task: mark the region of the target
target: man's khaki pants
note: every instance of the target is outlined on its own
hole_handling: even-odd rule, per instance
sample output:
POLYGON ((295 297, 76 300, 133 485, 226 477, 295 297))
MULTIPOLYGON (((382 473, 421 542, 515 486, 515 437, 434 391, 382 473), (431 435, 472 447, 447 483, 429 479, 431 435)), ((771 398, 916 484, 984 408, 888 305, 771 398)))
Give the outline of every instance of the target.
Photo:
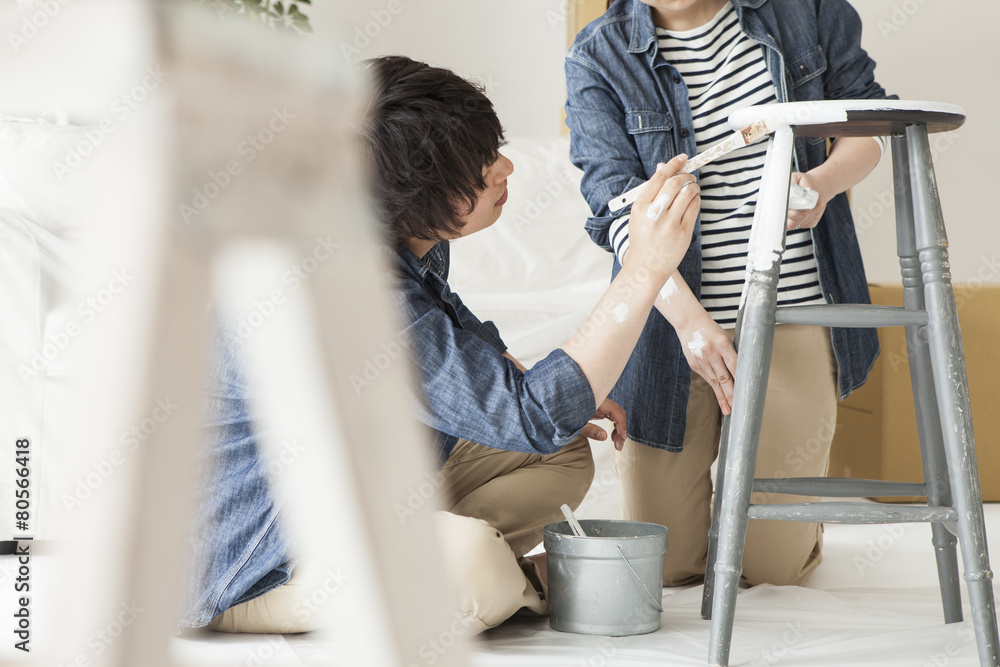
MULTIPOLYGON (((621 452, 615 452, 614 464, 622 482, 623 518, 661 524, 668 527, 664 577, 664 585, 679 585, 698 580, 705 572, 713 488, 709 470, 718 453, 722 416, 712 388, 699 376, 693 372, 683 451, 676 454, 628 440, 621 452)), ((755 475, 762 478, 826 476, 830 447, 836 424, 836 370, 828 328, 783 324, 776 327, 755 475)), ((786 521, 750 520, 747 532, 743 562, 743 581, 752 585, 763 583, 785 585, 802 583, 821 561, 822 525, 786 521)), ((753 493, 753 503, 784 503, 807 502, 816 498, 776 494, 753 493)))
MULTIPOLYGON (((542 526, 563 519, 559 508, 564 502, 576 509, 590 487, 595 469, 588 440, 581 435, 556 453, 542 456, 498 450, 460 439, 438 476, 445 511, 437 512, 434 521, 444 558, 443 564, 452 580, 457 610, 463 617, 464 633, 472 635, 500 624, 523 607, 542 615, 547 612, 546 593, 533 563, 522 558, 542 540, 542 526)), ((257 598, 231 608, 215 618, 209 627, 223 632, 293 633, 316 629, 295 619, 293 611, 314 588, 306 583, 310 578, 296 565, 290 581, 257 598)))
POLYGON ((543 540, 542 529, 546 524, 563 519, 559 507, 565 502, 575 509, 586 495, 594 475, 594 465, 588 440, 581 435, 555 454, 542 456, 501 451, 463 440, 459 441, 441 472, 442 487, 450 501, 449 512, 438 512, 436 520, 446 565, 458 595, 457 608, 465 614, 472 634, 498 625, 523 607, 541 615, 547 612, 546 592, 533 563, 522 558, 543 540))

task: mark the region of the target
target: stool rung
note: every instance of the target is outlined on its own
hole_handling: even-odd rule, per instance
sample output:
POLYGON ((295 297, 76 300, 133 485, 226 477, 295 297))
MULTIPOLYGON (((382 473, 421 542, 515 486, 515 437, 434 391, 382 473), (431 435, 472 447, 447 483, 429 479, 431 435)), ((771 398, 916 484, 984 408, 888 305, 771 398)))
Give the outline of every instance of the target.
POLYGON ((790 306, 776 308, 776 323, 802 324, 848 328, 860 328, 917 325, 925 325, 929 322, 926 310, 910 310, 899 307, 864 304, 830 304, 826 305, 790 306))
POLYGON ((753 483, 753 492, 759 492, 814 496, 858 498, 880 496, 912 496, 927 497, 927 491, 924 483, 890 481, 850 478, 805 478, 755 479, 753 483))
POLYGON ((957 513, 953 507, 932 507, 921 505, 911 505, 868 503, 819 502, 793 504, 749 505, 748 516, 752 519, 762 519, 853 524, 903 523, 928 522, 953 522, 957 520, 957 513))

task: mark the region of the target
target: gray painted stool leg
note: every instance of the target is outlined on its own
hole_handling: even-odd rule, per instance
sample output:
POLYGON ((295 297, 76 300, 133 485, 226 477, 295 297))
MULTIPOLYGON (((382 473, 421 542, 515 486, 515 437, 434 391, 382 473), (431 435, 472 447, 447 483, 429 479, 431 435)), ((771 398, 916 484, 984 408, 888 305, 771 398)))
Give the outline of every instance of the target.
POLYGON ((708 535, 709 539, 706 563, 706 568, 701 611, 702 618, 711 619, 714 593, 715 573, 714 567, 718 556, 719 519, 721 511, 722 495, 721 491, 724 487, 725 481, 725 473, 731 423, 731 417, 725 416, 722 423, 714 497, 710 527, 708 535))
MULTIPOLYGON (((701 614, 704 619, 711 619, 714 593, 715 572, 714 567, 717 560, 718 550, 719 521, 722 496, 721 491, 724 487, 727 456, 731 423, 731 416, 725 416, 722 421, 715 485, 715 489, 709 534, 705 579, 703 591, 701 614)), ((733 342, 734 348, 738 350, 743 318, 739 313, 735 325, 733 342)))
POLYGON ((746 286, 747 300, 744 325, 746 333, 755 344, 740 352, 737 368, 732 415, 730 423, 730 438, 725 464, 724 485, 718 485, 716 493, 721 496, 718 520, 719 531, 717 553, 713 567, 714 578, 709 657, 709 665, 727 665, 734 620, 736 598, 740 579, 758 442, 761 429, 764 401, 773 346, 774 318, 779 262, 775 261, 773 270, 753 272, 746 286))
POLYGON ((981 665, 993 667, 1000 665, 998 632, 984 523, 963 349, 955 299, 951 285, 946 238, 927 134, 924 125, 907 126, 906 137, 913 168, 911 173, 918 254, 922 269, 925 299, 929 316, 928 337, 951 485, 958 517, 958 530, 962 551, 965 578, 968 588, 981 665))
POLYGON ((717 493, 722 495, 719 514, 718 554, 713 569, 715 575, 709 653, 709 665, 728 665, 738 587, 741 573, 749 508, 773 344, 777 287, 784 236, 792 150, 792 130, 784 127, 776 131, 769 144, 748 253, 749 272, 741 305, 741 338, 753 342, 748 346, 741 346, 736 373, 733 406, 724 472, 724 485, 717 486, 717 493))
MULTIPOLYGON (((930 359, 925 328, 913 325, 906 327, 906 340, 911 379, 928 506, 951 507, 952 499, 930 359)), ((904 135, 895 135, 892 139, 892 153, 894 177, 897 242, 904 294, 904 307, 909 310, 924 310, 923 283, 917 256, 913 217, 913 203, 910 182, 909 156, 904 135)), ((963 618, 955 536, 942 523, 932 523, 932 543, 935 550, 944 614, 946 623, 961 622, 963 618)))

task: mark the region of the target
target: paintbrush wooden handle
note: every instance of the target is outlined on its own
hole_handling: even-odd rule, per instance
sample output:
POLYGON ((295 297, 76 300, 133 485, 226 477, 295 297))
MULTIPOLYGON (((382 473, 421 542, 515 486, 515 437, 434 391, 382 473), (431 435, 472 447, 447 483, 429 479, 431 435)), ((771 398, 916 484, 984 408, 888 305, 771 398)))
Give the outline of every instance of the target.
MULTIPOLYGON (((740 130, 735 131, 731 136, 689 159, 679 173, 690 173, 723 156, 728 154, 737 149, 755 142, 768 135, 771 130, 766 120, 760 120, 740 130)), ((645 183, 633 188, 608 202, 610 212, 616 212, 633 203, 637 197, 639 192, 645 183)))
MULTIPOLYGON (((818 200, 818 192, 812 189, 795 184, 791 184, 789 192, 788 207, 791 210, 808 210, 814 207, 818 200)), ((618 198, 609 202, 609 207, 612 212, 616 212, 633 203, 637 197, 638 193, 645 184, 644 183, 628 191, 618 198)), ((682 171, 682 173, 690 173, 682 171)))

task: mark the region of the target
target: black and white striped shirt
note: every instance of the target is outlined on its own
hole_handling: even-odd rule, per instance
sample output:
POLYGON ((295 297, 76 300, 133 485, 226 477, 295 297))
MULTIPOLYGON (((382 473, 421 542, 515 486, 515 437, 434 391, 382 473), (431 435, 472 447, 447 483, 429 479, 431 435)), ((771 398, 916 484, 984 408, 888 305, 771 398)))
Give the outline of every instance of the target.
MULTIPOLYGON (((675 67, 687 86, 693 121, 697 151, 702 152, 732 134, 727 117, 736 108, 777 102, 776 93, 764 59, 763 47, 746 36, 740 28, 734 6, 729 2, 708 24, 686 31, 671 31, 657 27, 660 55, 675 67)), ((702 305, 719 324, 728 328, 734 326, 745 276, 749 236, 768 142, 762 141, 735 151, 700 169, 699 183, 701 187, 702 305)), ((778 287, 778 305, 823 303, 810 230, 788 231, 778 287)), ((627 247, 627 215, 612 223, 610 238, 620 262, 627 247)))

